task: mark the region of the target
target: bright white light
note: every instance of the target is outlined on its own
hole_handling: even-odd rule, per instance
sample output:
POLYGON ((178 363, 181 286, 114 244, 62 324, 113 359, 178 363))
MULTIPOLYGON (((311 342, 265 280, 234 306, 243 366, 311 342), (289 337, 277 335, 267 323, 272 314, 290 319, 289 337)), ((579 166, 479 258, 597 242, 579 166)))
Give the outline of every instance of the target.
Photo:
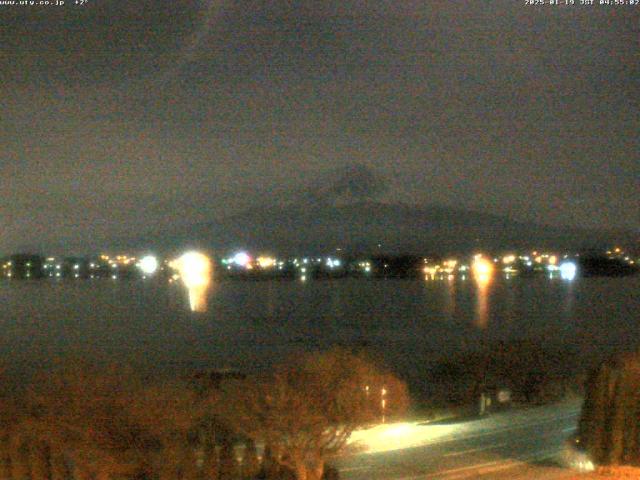
POLYGON ((159 265, 158 261, 156 257, 152 255, 147 255, 140 260, 138 264, 139 267, 143 273, 149 275, 153 275, 157 270, 159 265))
POLYGON ((251 260, 251 257, 245 252, 237 252, 232 258, 233 263, 237 264, 236 265, 244 267, 248 265, 251 260))
POLYGON ((198 252, 187 252, 178 259, 170 264, 171 268, 176 268, 179 272, 183 283, 188 291, 191 310, 200 312, 206 310, 207 291, 211 280, 211 260, 205 255, 198 252))
POLYGON ((340 260, 336 259, 332 259, 330 256, 326 261, 326 265, 330 268, 336 268, 340 266, 341 264, 340 260))
POLYGON ((187 288, 193 288, 208 285, 210 281, 211 269, 210 259, 204 254, 197 252, 187 252, 180 257, 175 264, 179 272, 183 282, 187 288))
POLYGON ((577 269, 577 265, 573 262, 564 262, 560 264, 560 274, 562 279, 571 281, 576 277, 577 269))
POLYGON ((429 444, 443 438, 450 438, 452 434, 465 432, 468 428, 465 424, 455 425, 422 425, 415 423, 393 423, 391 424, 383 424, 364 430, 356 430, 352 435, 348 443, 357 449, 371 454, 411 448, 429 444))

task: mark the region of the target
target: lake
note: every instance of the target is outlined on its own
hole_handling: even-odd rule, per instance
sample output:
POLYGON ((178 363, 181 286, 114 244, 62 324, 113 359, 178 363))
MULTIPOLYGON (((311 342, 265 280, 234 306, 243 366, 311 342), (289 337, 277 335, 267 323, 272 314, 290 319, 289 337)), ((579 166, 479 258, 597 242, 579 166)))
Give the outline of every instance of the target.
POLYGON ((54 357, 72 355, 127 362, 168 372, 193 368, 231 368, 251 371, 265 367, 297 351, 338 345, 363 346, 382 356, 390 367, 417 386, 427 367, 435 361, 462 352, 476 350, 492 342, 531 339, 551 345, 572 347, 576 352, 576 364, 587 364, 598 356, 614 350, 640 347, 640 276, 621 278, 578 278, 571 282, 543 277, 496 279, 487 287, 478 287, 472 279, 448 281, 347 279, 320 281, 224 281, 214 284, 209 295, 207 313, 194 313, 188 310, 187 293, 178 285, 158 280, 122 281, 105 280, 5 281, 0 283, 1 312, 0 362, 10 370, 19 371, 48 365, 54 357))

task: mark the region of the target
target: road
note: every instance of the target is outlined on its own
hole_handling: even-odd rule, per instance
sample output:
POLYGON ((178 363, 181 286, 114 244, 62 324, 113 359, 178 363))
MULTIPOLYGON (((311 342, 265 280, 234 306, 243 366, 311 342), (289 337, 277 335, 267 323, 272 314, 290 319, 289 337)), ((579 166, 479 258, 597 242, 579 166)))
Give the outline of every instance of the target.
POLYGON ((401 480, 422 480, 435 479, 452 480, 478 478, 487 479, 560 479, 576 475, 571 470, 558 466, 563 452, 563 443, 576 429, 580 408, 580 402, 574 401, 542 407, 514 410, 477 419, 430 423, 410 423, 383 425, 364 431, 354 432, 351 445, 360 449, 360 453, 351 454, 340 459, 337 463, 342 479, 357 480, 390 479, 401 480))

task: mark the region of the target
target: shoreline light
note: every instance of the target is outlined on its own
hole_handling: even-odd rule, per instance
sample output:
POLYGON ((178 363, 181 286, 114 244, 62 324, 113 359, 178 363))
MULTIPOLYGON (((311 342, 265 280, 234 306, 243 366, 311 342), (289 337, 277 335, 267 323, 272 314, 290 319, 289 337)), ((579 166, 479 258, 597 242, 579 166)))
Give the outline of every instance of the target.
POLYGON ((207 308, 207 292, 211 281, 212 267, 210 259, 205 255, 199 252, 191 251, 184 254, 179 258, 171 263, 170 266, 177 269, 181 279, 188 291, 190 307, 193 312, 204 312, 207 308))
POLYGON ((492 262, 485 258, 481 255, 476 255, 473 262, 472 266, 472 270, 475 280, 480 284, 485 285, 489 283, 493 274, 494 267, 492 262))
POLYGON ((560 271, 560 275, 563 280, 567 280, 569 281, 573 280, 576 276, 577 272, 577 265, 573 262, 562 262, 559 267, 560 271))
POLYGON ((139 260, 138 266, 143 273, 147 275, 153 275, 157 270, 159 266, 159 263, 156 257, 152 255, 148 255, 139 260))
POLYGON ((246 267, 251 261, 251 258, 249 254, 245 252, 238 252, 232 257, 231 261, 237 265, 242 267, 246 267))
POLYGON ((277 262, 275 258, 266 256, 259 256, 256 261, 259 267, 264 269, 273 268, 276 264, 277 262))

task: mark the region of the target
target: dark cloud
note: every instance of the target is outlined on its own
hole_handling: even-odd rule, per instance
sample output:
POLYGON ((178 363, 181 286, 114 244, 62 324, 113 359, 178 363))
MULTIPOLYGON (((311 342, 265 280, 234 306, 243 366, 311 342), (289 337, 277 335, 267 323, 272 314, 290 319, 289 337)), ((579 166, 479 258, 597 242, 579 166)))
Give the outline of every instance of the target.
POLYGON ((377 198, 414 203, 435 203, 512 215, 520 219, 581 226, 640 228, 637 186, 640 170, 638 133, 640 9, 592 7, 529 8, 519 2, 336 1, 208 1, 141 2, 92 1, 87 8, 0 9, 2 54, 1 58, 0 181, 4 201, 0 209, 4 229, 0 249, 11 249, 36 233, 40 242, 109 240, 109 235, 228 215, 268 198, 281 202, 327 176, 339 179, 331 187, 357 198, 377 198))

